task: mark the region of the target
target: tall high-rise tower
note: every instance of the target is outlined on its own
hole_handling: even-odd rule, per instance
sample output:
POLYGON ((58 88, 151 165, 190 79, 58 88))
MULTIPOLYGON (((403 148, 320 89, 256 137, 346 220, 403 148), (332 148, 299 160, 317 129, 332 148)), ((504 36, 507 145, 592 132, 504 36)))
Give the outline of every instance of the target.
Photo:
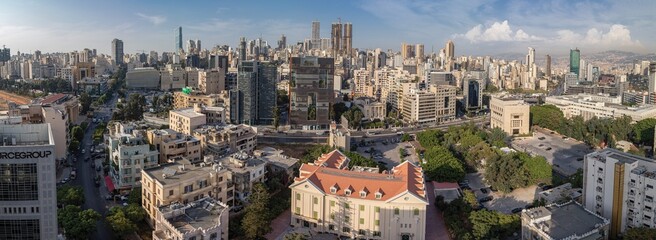
POLYGON ((182 27, 181 26, 177 28, 175 32, 175 52, 177 52, 182 49, 183 49, 182 27))
POLYGON ((10 50, 11 49, 7 48, 3 45, 3 47, 4 48, 0 49, 0 62, 4 62, 9 61, 11 57, 10 50))
POLYGON ((452 40, 449 40, 446 44, 445 48, 446 58, 450 60, 450 59, 454 59, 455 55, 454 53, 455 49, 455 48, 454 44, 452 40))
POLYGON ((570 50, 570 73, 574 73, 578 75, 580 70, 580 51, 577 47, 576 49, 570 50))
POLYGON ((320 22, 318 21, 313 21, 312 24, 312 32, 311 39, 312 41, 316 41, 320 40, 320 22))
POLYGON ((546 55, 546 76, 550 77, 551 75, 551 57, 550 55, 546 55))
POLYGON ((528 48, 528 53, 526 61, 528 67, 531 68, 535 62, 535 49, 531 47, 528 48))
POLYGON ((342 44, 343 48, 343 53, 347 54, 351 54, 352 50, 352 24, 350 23, 345 23, 343 26, 344 30, 343 34, 343 40, 342 44))
POLYGON ((278 42, 278 50, 281 50, 286 48, 286 36, 283 34, 278 42))
POLYGON ((115 61, 116 64, 118 65, 123 63, 124 49, 124 45, 122 40, 117 39, 113 39, 112 42, 112 56, 115 61))
POLYGON ((246 41, 245 37, 241 37, 240 40, 239 56, 239 60, 241 61, 245 61, 246 59, 246 41))
POLYGON ((333 56, 335 56, 339 53, 342 48, 342 26, 341 22, 337 22, 332 24, 331 33, 331 43, 333 54, 333 56))

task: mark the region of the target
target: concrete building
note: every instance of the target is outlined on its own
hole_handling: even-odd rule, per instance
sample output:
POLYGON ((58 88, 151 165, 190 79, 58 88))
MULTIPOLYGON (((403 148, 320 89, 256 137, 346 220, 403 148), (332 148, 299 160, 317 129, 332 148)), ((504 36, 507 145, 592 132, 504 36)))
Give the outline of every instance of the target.
POLYGON ((575 202, 571 201, 560 205, 558 204, 550 204, 546 206, 528 209, 523 210, 521 214, 522 228, 522 234, 521 239, 530 240, 574 239, 589 240, 605 240, 609 239, 608 231, 609 229, 609 220, 592 212, 575 202))
POLYGON ((338 150, 324 154, 313 163, 301 165, 299 175, 290 187, 292 191, 291 202, 291 225, 296 228, 304 228, 312 232, 325 232, 355 239, 363 238, 370 239, 410 239, 421 240, 433 237, 425 236, 426 228, 426 210, 428 203, 427 194, 425 189, 422 169, 407 161, 391 169, 389 173, 377 173, 365 171, 352 171, 347 169, 350 160, 338 150))
POLYGON ((435 86, 430 86, 430 90, 424 90, 410 89, 409 93, 403 96, 402 100, 403 102, 401 110, 404 121, 419 124, 435 124, 450 121, 455 119, 456 111, 456 88, 448 85, 439 85, 435 86))
POLYGON ((155 90, 160 89, 160 72, 154 68, 150 67, 146 68, 135 68, 127 72, 125 80, 126 82, 126 86, 128 89, 151 90, 155 90))
POLYGON ((65 110, 57 107, 47 106, 48 105, 41 107, 42 123, 46 123, 50 125, 50 130, 52 133, 53 138, 55 142, 55 151, 54 158, 61 161, 66 159, 68 155, 68 147, 70 143, 70 136, 68 115, 65 110))
POLYGON ((576 116, 581 116, 584 120, 588 120, 594 117, 601 118, 618 118, 624 116, 630 116, 634 122, 649 118, 656 117, 656 106, 649 104, 633 107, 621 105, 621 97, 610 98, 603 96, 584 94, 580 94, 577 95, 548 96, 545 100, 545 104, 553 104, 561 110, 566 118, 570 118, 576 116), (610 100, 614 103, 609 103, 610 100))
POLYGON ((240 125, 205 125, 193 131, 193 136, 200 140, 203 152, 206 154, 211 154, 219 156, 224 156, 231 153, 240 152, 252 153, 257 144, 257 128, 247 125, 242 124, 240 125))
POLYGON ((509 135, 519 135, 528 134, 530 130, 530 106, 521 99, 508 98, 504 96, 493 96, 490 101, 490 128, 500 128, 509 135))
POLYGON ((58 233, 57 212, 56 174, 55 157, 55 144, 54 135, 49 124, 25 124, 23 125, 0 125, 0 137, 3 141, 0 147, 0 210, 0 239, 55 239, 58 233))
POLYGON ((281 177, 285 176, 288 178, 283 178, 281 183, 286 186, 293 180, 295 170, 299 168, 299 159, 294 158, 283 154, 283 150, 279 150, 274 148, 269 147, 265 147, 254 151, 254 156, 265 161, 267 165, 267 174, 272 177, 281 177))
POLYGON ((603 150, 586 155, 584 159, 583 174, 583 203, 586 208, 610 220, 610 237, 615 237, 632 227, 647 227, 652 228, 656 227, 653 210, 656 206, 654 202, 656 181, 656 162, 652 159, 637 156, 614 149, 607 148, 603 150))
POLYGON ((179 157, 174 160, 143 171, 141 180, 142 192, 142 207, 147 211, 149 224, 155 225, 161 213, 157 211, 158 208, 175 203, 187 204, 194 201, 208 197, 223 203, 232 202, 233 192, 233 186, 230 173, 226 168, 221 166, 217 163, 212 162, 210 157, 207 161, 195 164, 183 157, 179 157))
POLYGON ((485 85, 482 80, 476 79, 466 79, 463 84, 463 90, 464 100, 463 104, 467 111, 473 111, 477 110, 482 109, 482 92, 485 87, 485 85))
POLYGON ((572 188, 571 183, 568 183, 546 190, 537 193, 536 199, 540 199, 544 200, 546 204, 559 203, 563 203, 572 200, 579 202, 581 202, 582 192, 582 188, 572 188))
POLYGON ((171 129, 153 129, 147 131, 147 139, 149 144, 155 146, 159 153, 159 163, 165 163, 169 160, 178 157, 184 157, 193 163, 201 162, 201 145, 200 141, 192 136, 182 134, 171 129))
POLYGON ((252 125, 259 124, 265 124, 273 122, 273 110, 276 106, 276 99, 277 93, 276 89, 277 71, 275 64, 269 62, 251 61, 243 61, 238 65, 237 86, 237 91, 233 91, 237 101, 231 101, 232 107, 235 106, 236 111, 231 110, 234 114, 231 113, 232 122, 248 124, 252 125))
MULTIPOLYGON (((200 91, 206 94, 218 94, 227 89, 224 87, 226 86, 225 79, 225 71, 222 69, 214 69, 216 70, 198 71, 198 87, 200 91)), ((195 86, 190 84, 187 86, 195 86)))
POLYGON ((169 128, 175 131, 188 135, 192 135, 192 132, 197 128, 207 123, 207 119, 206 115, 201 113, 201 110, 199 106, 196 106, 192 108, 186 108, 174 110, 169 111, 169 128))
POLYGON ((331 126, 328 139, 328 145, 333 148, 338 148, 350 151, 351 147, 351 135, 348 129, 345 128, 335 123, 331 123, 331 126))
POLYGON ((109 133, 106 137, 106 141, 108 148, 108 154, 111 162, 110 173, 114 188, 118 190, 130 189, 141 184, 141 171, 157 165, 159 154, 157 150, 151 149, 150 145, 145 141, 145 137, 142 130, 138 130, 136 124, 128 123, 112 122, 108 125, 109 133))
POLYGON ((184 205, 175 203, 157 208, 158 213, 158 217, 154 225, 155 229, 152 233, 154 240, 181 239, 189 240, 198 239, 223 240, 229 239, 228 227, 229 223, 229 207, 220 201, 216 201, 209 197, 207 197, 184 205))
MULTIPOLYGON (((334 93, 332 88, 334 76, 334 58, 304 57, 292 57, 290 64, 290 88, 288 92, 290 93, 290 105, 289 122, 292 128, 297 129, 328 129, 331 121, 329 114, 329 106, 334 103, 334 93)), ((335 51, 335 44, 333 48, 335 51)))
POLYGON ((204 106, 209 107, 220 107, 218 106, 229 107, 230 105, 229 100, 230 100, 228 92, 223 91, 218 94, 204 94, 201 92, 193 90, 187 93, 183 91, 174 93, 174 109, 188 108, 193 106, 198 103, 204 106))
POLYGON ((88 94, 93 97, 99 97, 108 91, 108 80, 107 78, 99 77, 87 77, 78 81, 77 84, 78 91, 82 92, 86 92, 88 94))
MULTIPOLYGON (((228 203, 231 205, 235 204, 234 200, 247 201, 247 199, 250 195, 254 184, 259 183, 263 183, 267 180, 266 175, 267 171, 266 167, 267 163, 265 160, 243 152, 238 152, 225 157, 218 158, 214 158, 214 161, 219 163, 219 165, 226 168, 231 173, 231 180, 234 185, 234 195, 233 202, 228 203)), ((207 157, 211 158, 213 157, 209 156, 207 157)))
POLYGON ((113 39, 112 42, 112 57, 116 65, 119 65, 124 63, 123 59, 124 55, 124 48, 123 41, 118 39, 113 39))
POLYGON ((167 64, 165 68, 164 68, 159 71, 160 79, 160 90, 163 91, 178 90, 188 86, 185 76, 185 70, 178 64, 167 64))

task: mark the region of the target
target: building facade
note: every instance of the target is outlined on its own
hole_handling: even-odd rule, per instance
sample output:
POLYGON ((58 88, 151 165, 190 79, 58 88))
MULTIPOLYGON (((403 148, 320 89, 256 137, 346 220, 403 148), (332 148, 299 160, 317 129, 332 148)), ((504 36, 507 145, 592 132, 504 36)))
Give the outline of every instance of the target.
POLYGON ((532 240, 570 239, 593 240, 605 240, 609 239, 608 231, 609 229, 609 220, 587 209, 575 202, 571 201, 563 204, 551 204, 544 206, 523 210, 521 214, 522 230, 522 234, 521 239, 532 240))
POLYGON ((519 135, 528 134, 530 130, 530 106, 520 99, 506 98, 502 96, 493 96, 490 101, 490 128, 499 128, 509 135, 519 135))
POLYGON ((376 173, 365 171, 352 171, 347 169, 349 160, 344 154, 336 150, 330 153, 323 155, 312 164, 303 164, 300 169, 299 177, 294 179, 294 183, 290 186, 292 190, 291 209, 291 226, 298 228, 305 228, 312 232, 325 232, 357 239, 404 239, 423 240, 431 237, 425 235, 426 229, 426 209, 428 202, 425 190, 423 174, 421 167, 416 166, 407 161, 391 169, 389 173, 376 173))
POLYGON ((56 173, 55 158, 55 143, 53 133, 49 124, 25 124, 23 125, 0 125, 0 136, 3 142, 0 148, 0 210, 0 239, 55 239, 58 233, 57 212, 56 173))
POLYGON ((207 119, 206 115, 201 113, 201 108, 197 105, 192 108, 187 108, 169 111, 169 128, 175 131, 188 135, 192 135, 193 131, 197 128, 207 123, 207 119))
POLYGON ((273 122, 273 110, 276 106, 276 93, 277 68, 274 63, 255 61, 243 61, 238 65, 237 86, 237 101, 230 103, 233 105, 238 104, 235 117, 231 114, 234 123, 252 124, 265 124, 273 122))
POLYGON ((647 104, 633 107, 621 105, 621 97, 609 97, 585 94, 580 94, 578 95, 573 95, 551 96, 546 97, 545 103, 554 105, 560 109, 563 113, 565 118, 571 118, 575 116, 581 116, 584 120, 588 120, 594 117, 601 118, 618 118, 624 116, 629 116, 634 122, 649 118, 656 117, 656 105, 647 104))
POLYGON ((218 156, 224 156, 231 153, 240 152, 252 153, 254 151, 257 144, 257 128, 247 125, 242 124, 240 125, 205 125, 193 131, 193 136, 201 141, 202 151, 206 154, 212 154, 218 156))
POLYGON ((186 204, 175 203, 157 208, 158 213, 158 217, 154 225, 155 229, 152 234, 154 240, 182 239, 185 240, 206 239, 215 240, 225 240, 229 239, 228 227, 229 223, 229 207, 223 203, 215 200, 210 197, 208 197, 186 204))
POLYGON ((290 93, 290 106, 289 121, 292 128, 299 129, 328 129, 331 121, 329 114, 329 108, 334 102, 333 82, 334 78, 334 58, 325 58, 305 56, 306 57, 292 57, 290 64, 290 88, 288 92, 290 93))
POLYGON ((165 163, 169 160, 178 157, 184 157, 195 163, 201 161, 201 145, 200 141, 192 136, 182 134, 171 129, 155 129, 147 131, 148 144, 155 146, 159 153, 159 163, 165 163))
POLYGON ((129 189, 140 185, 141 175, 142 170, 157 166, 159 153, 148 144, 145 139, 144 132, 136 129, 134 125, 128 123, 124 124, 119 122, 113 122, 108 125, 109 133, 106 137, 106 141, 111 165, 110 170, 110 174, 115 188, 120 190, 129 189))

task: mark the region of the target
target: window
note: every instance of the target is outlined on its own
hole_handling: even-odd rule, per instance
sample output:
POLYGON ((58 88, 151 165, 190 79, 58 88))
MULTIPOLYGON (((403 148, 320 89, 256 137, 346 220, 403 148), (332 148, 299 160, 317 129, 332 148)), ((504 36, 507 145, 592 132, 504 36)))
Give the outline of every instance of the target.
POLYGON ((364 224, 364 218, 360 218, 359 220, 359 224, 364 224))
POLYGON ((337 190, 337 188, 335 187, 331 187, 330 190, 332 194, 335 194, 337 190))
POLYGON ((379 226, 380 224, 380 220, 376 219, 375 221, 374 219, 374 224, 375 226, 379 226))
POLYGON ((378 192, 376 193, 375 194, 375 198, 377 199, 381 199, 382 197, 382 193, 378 192))
POLYGON ((332 220, 335 220, 335 215, 336 214, 332 213, 331 212, 330 217, 332 220))
POLYGON ((184 189, 184 193, 188 193, 193 191, 193 184, 191 185, 185 186, 184 189))
POLYGON ((418 216, 420 211, 419 209, 415 208, 413 211, 415 216, 418 216))
POLYGON ((360 205, 359 208, 360 211, 364 211, 365 210, 365 206, 364 205, 360 205))
POLYGON ((344 218, 344 222, 349 223, 350 221, 350 216, 345 216, 344 218))
POLYGON ((346 196, 350 196, 351 194, 351 190, 347 189, 345 191, 346 196))
POLYGON ((400 212, 399 208, 395 208, 394 211, 394 215, 399 215, 399 211, 400 212))
POLYGON ((358 234, 361 235, 366 235, 366 231, 362 229, 360 229, 359 231, 358 229, 358 234))
POLYGON ((376 213, 379 213, 380 211, 380 207, 377 206, 374 208, 376 213))
POLYGON ((647 184, 646 186, 648 187, 646 188, 653 189, 653 185, 647 184))
POLYGON ((313 219, 318 219, 318 212, 317 211, 313 211, 313 216, 312 214, 313 219))
POLYGON ((345 209, 349 209, 350 207, 348 203, 344 203, 344 207, 345 209))
POLYGON ((366 192, 362 191, 360 193, 360 197, 363 198, 367 197, 366 196, 366 192))
POLYGON ((296 207, 295 210, 295 214, 300 215, 301 210, 300 207, 296 207))
POLYGON ((343 227, 342 230, 342 232, 346 233, 350 232, 350 228, 346 227, 343 227))
POLYGON ((331 224, 329 226, 329 230, 332 231, 336 230, 335 229, 335 225, 331 224))
POLYGON ((296 200, 301 200, 301 196, 300 193, 296 193, 296 200))
POLYGON ((330 206, 333 207, 335 206, 335 201, 331 200, 330 202, 330 206))
POLYGON ((169 191, 169 196, 172 196, 174 193, 174 191, 172 190, 169 191))
POLYGON ((318 198, 317 197, 313 197, 313 204, 318 204, 318 198))
POLYGON ((381 232, 379 231, 373 231, 372 235, 375 237, 380 237, 381 236, 381 232))

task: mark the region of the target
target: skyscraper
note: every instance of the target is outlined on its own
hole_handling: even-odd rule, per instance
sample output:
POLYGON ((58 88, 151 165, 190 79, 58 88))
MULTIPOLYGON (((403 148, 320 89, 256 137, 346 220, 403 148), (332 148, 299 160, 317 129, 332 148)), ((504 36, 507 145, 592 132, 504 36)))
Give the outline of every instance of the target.
POLYGON ((276 107, 276 85, 277 67, 273 64, 269 62, 262 62, 255 60, 250 61, 243 61, 239 63, 237 79, 237 91, 233 91, 233 95, 237 95, 238 102, 230 104, 238 104, 236 116, 231 116, 233 122, 251 124, 267 124, 273 122, 273 108, 276 107))
POLYGON ((290 97, 290 109, 289 118, 292 128, 299 129, 328 129, 330 123, 329 112, 330 105, 334 102, 333 84, 334 78, 334 58, 323 58, 311 56, 304 57, 292 57, 290 64, 290 85, 289 89, 290 97))
POLYGON ((339 54, 341 49, 342 49, 342 26, 341 22, 337 22, 332 24, 331 33, 331 41, 333 56, 335 56, 339 54))
POLYGON ((532 68, 534 63, 535 63, 535 49, 531 47, 528 48, 528 53, 526 61, 528 67, 531 68, 532 68))
POLYGON ((454 54, 455 48, 454 44, 452 40, 449 40, 446 44, 445 48, 446 58, 449 59, 449 60, 454 58, 455 56, 454 54))
POLYGON ((123 63, 124 50, 124 46, 123 41, 115 38, 115 39, 112 40, 112 56, 114 59, 116 64, 118 65, 123 63))
POLYGON ((10 49, 5 47, 4 44, 2 49, 0 49, 0 62, 5 62, 9 60, 10 60, 11 55, 10 53, 10 49))
POLYGON ((177 28, 175 34, 175 51, 176 53, 182 49, 183 49, 182 27, 181 26, 177 28))
POLYGON ((551 57, 550 55, 546 55, 546 76, 550 77, 551 75, 551 57))
POLYGON ((0 147, 0 201, 6 213, 0 215, 0 239, 56 239, 57 233, 57 195, 56 188, 55 143, 51 124, 42 124, 0 125, 0 133, 3 143, 0 147))
POLYGON ((570 73, 574 73, 578 75, 580 72, 580 51, 578 48, 574 49, 575 50, 570 49, 570 73))
POLYGON ((246 41, 245 37, 241 37, 240 39, 239 56, 239 60, 241 61, 245 61, 246 59, 246 41))
POLYGON ((343 53, 349 55, 352 53, 352 24, 350 23, 345 23, 343 26, 344 29, 343 34, 343 42, 342 40, 343 53))
POLYGON ((419 62, 423 62, 424 54, 424 45, 422 44, 416 44, 415 49, 415 57, 419 62))
POLYGON ((319 41, 320 39, 320 22, 318 21, 313 21, 312 24, 312 31, 311 40, 313 41, 313 45, 315 41, 319 41))
POLYGON ((281 35, 280 40, 278 42, 278 50, 281 50, 286 48, 286 37, 283 33, 283 35, 281 35))

